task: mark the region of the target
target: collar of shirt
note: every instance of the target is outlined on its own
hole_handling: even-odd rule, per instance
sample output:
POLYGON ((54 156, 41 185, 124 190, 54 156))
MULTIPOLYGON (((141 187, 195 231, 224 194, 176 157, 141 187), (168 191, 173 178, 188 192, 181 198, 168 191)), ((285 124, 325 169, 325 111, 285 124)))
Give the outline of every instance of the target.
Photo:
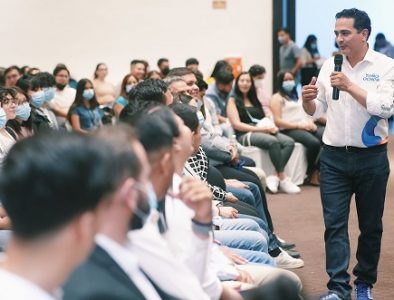
POLYGON ((22 277, 3 269, 0 269, 0 294, 7 299, 14 300, 32 299, 39 300, 56 300, 56 298, 35 284, 27 280, 22 277))

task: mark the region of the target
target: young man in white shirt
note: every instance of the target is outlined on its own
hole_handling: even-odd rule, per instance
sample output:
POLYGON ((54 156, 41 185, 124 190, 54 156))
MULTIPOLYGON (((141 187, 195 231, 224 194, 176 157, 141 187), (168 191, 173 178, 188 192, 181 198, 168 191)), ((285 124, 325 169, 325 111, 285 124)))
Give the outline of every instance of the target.
POLYGON ((0 264, 0 284, 1 298, 9 300, 50 300, 55 299, 57 291, 75 267, 85 259, 92 248, 98 212, 105 207, 105 195, 113 190, 114 184, 113 179, 108 175, 113 173, 113 165, 107 154, 110 148, 92 137, 73 134, 48 133, 45 135, 30 137, 19 142, 12 148, 4 162, 0 176, 0 197, 11 221, 13 234, 8 244, 5 259, 0 264))
POLYGON ((302 94, 304 110, 317 118, 327 111, 327 123, 323 137, 324 147, 320 158, 321 184, 321 193, 325 225, 326 269, 330 277, 328 284, 329 293, 320 299, 351 299, 350 276, 347 272, 350 256, 350 249, 347 229, 351 196, 355 194, 360 232, 357 250, 357 264, 352 271, 355 276, 356 300, 372 299, 371 290, 377 279, 377 269, 380 253, 382 230, 382 220, 389 169, 387 154, 388 130, 388 118, 394 113, 394 61, 387 57, 370 49, 367 41, 371 32, 371 22, 367 14, 363 11, 354 8, 344 10, 336 14, 335 32, 336 41, 343 56, 335 57, 336 65, 343 60, 342 71, 334 71, 334 58, 327 60, 322 67, 317 82, 314 77, 310 84, 304 87, 302 94), (333 99, 333 88, 340 90, 338 100, 333 99))

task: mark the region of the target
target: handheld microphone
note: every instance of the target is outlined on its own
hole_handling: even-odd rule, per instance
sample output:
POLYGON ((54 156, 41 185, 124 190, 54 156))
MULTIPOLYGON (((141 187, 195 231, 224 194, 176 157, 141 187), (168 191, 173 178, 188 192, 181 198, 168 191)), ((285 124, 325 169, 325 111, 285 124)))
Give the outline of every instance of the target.
MULTIPOLYGON (((334 58, 334 71, 337 72, 341 72, 342 69, 343 57, 341 54, 336 54, 334 58)), ((332 99, 334 100, 338 100, 339 98, 339 89, 336 87, 333 88, 332 99)))

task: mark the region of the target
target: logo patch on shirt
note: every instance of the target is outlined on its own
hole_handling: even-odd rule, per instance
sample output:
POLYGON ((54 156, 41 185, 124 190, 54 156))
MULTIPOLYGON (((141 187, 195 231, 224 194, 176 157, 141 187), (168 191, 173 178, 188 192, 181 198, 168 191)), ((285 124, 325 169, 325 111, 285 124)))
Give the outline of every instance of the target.
POLYGON ((380 80, 380 78, 378 74, 372 73, 366 73, 363 78, 363 81, 375 82, 379 82, 380 80))

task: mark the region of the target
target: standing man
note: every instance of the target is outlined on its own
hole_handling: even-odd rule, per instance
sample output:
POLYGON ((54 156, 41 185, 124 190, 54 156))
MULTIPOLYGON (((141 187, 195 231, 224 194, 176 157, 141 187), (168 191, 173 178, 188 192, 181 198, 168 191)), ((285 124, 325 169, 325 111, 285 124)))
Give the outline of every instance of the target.
POLYGON ((336 14, 335 32, 336 41, 343 56, 342 72, 334 72, 334 58, 327 60, 323 65, 316 84, 316 78, 303 88, 302 96, 304 109, 311 115, 318 118, 327 111, 327 123, 323 138, 324 145, 321 157, 321 194, 325 226, 326 269, 330 277, 328 284, 329 293, 320 299, 351 299, 350 277, 347 272, 350 255, 349 239, 347 230, 351 196, 355 194, 360 232, 357 250, 357 264, 352 271, 355 276, 356 299, 372 299, 371 290, 377 279, 377 269, 380 253, 382 230, 382 220, 387 182, 389 174, 389 165, 387 156, 388 124, 387 120, 394 112, 393 100, 394 86, 394 61, 387 57, 370 49, 367 41, 371 32, 371 23, 367 13, 354 8, 344 10, 336 14), (333 87, 340 90, 339 100, 332 100, 333 87))
POLYGON ((295 78, 298 83, 300 81, 297 75, 299 70, 302 66, 302 62, 300 58, 300 49, 291 38, 289 30, 286 28, 281 28, 278 32, 278 41, 281 45, 279 51, 279 67, 280 71, 287 72, 291 72, 295 78))

